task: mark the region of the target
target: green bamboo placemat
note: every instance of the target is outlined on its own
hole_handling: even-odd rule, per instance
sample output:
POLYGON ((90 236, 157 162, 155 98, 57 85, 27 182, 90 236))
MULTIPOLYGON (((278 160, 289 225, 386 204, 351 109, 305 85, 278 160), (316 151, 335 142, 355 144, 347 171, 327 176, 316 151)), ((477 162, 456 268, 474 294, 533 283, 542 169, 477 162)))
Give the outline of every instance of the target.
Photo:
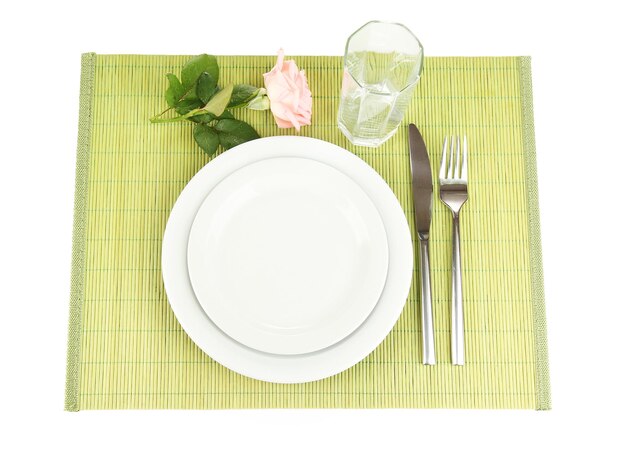
MULTIPOLYGON (((426 58, 423 76, 406 117, 421 128, 436 172, 444 134, 467 133, 471 145, 470 199, 464 208, 462 222, 467 357, 466 367, 453 367, 450 362, 450 304, 451 216, 440 201, 434 201, 431 250, 436 340, 439 365, 422 366, 418 286, 413 285, 401 318, 385 341, 367 358, 349 370, 323 381, 294 385, 271 384, 246 378, 220 366, 196 347, 181 328, 169 307, 161 276, 161 240, 170 209, 190 178, 210 160, 192 141, 190 124, 151 125, 147 119, 163 108, 166 72, 178 72, 189 56, 83 55, 82 70, 66 397, 65 409, 178 408, 550 408, 550 404, 529 57, 426 58)), ((340 57, 295 57, 299 66, 306 70, 313 95, 313 125, 302 129, 301 135, 324 139, 349 149, 373 166, 392 187, 413 226, 406 126, 378 150, 351 146, 339 131, 335 122, 342 70, 340 57)), ((276 57, 219 56, 223 82, 262 84, 262 73, 272 68, 276 57)), ((269 112, 236 111, 264 136, 295 133, 277 128, 269 112)))

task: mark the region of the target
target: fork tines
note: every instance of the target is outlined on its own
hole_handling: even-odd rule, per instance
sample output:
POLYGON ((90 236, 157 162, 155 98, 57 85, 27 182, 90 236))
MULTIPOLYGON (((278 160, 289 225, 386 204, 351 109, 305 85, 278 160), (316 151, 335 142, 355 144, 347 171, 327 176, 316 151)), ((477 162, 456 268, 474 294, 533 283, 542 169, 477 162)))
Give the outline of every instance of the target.
POLYGON ((460 180, 467 181, 467 139, 466 135, 463 135, 463 151, 461 154, 460 140, 460 136, 454 135, 450 137, 450 148, 448 151, 448 136, 445 137, 444 142, 442 159, 440 167, 439 177, 440 181, 449 181, 460 180))

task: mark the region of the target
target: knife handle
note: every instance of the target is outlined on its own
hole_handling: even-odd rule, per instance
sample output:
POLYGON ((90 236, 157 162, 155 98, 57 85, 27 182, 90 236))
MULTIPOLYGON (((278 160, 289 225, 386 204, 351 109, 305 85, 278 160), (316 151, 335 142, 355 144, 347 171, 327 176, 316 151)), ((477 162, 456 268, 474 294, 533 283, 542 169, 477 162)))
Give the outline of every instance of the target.
POLYGON ((419 239, 420 247, 419 246, 420 267, 421 297, 421 315, 423 342, 423 364, 428 365, 435 365, 435 349, 432 304, 430 274, 429 245, 428 239, 419 239))

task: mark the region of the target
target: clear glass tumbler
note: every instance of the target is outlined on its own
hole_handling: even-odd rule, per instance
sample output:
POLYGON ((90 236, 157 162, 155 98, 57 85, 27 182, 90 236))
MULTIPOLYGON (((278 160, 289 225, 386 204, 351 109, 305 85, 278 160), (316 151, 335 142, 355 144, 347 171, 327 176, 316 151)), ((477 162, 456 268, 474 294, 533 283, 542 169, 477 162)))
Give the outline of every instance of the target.
POLYGON ((403 117, 421 73, 423 61, 423 46, 410 30, 401 24, 372 21, 363 26, 351 35, 347 41, 344 58, 344 70, 338 119, 339 128, 354 145, 377 147, 390 138, 396 131, 403 117))

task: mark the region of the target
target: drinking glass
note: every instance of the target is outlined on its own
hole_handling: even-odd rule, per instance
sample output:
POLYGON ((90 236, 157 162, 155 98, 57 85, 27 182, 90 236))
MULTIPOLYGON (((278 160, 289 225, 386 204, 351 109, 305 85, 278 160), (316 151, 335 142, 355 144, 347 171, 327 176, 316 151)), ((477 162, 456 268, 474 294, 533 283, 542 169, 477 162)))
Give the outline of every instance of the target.
POLYGON ((371 21, 364 25, 350 36, 346 45, 344 59, 344 69, 338 118, 339 128, 354 145, 377 147, 390 138, 396 131, 410 102, 411 97, 421 74, 423 58, 423 48, 420 42, 410 30, 402 24, 371 21))

